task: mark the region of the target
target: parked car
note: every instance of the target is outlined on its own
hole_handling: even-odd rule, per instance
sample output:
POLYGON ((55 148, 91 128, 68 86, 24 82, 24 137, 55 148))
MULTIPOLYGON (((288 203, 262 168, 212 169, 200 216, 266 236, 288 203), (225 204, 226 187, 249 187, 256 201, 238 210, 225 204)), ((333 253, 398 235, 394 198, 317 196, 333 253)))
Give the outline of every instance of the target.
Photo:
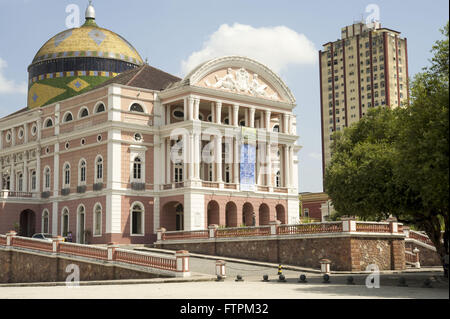
POLYGON ((45 240, 50 241, 52 241, 53 238, 57 238, 57 236, 51 234, 45 233, 37 233, 33 235, 32 238, 37 239, 45 240))

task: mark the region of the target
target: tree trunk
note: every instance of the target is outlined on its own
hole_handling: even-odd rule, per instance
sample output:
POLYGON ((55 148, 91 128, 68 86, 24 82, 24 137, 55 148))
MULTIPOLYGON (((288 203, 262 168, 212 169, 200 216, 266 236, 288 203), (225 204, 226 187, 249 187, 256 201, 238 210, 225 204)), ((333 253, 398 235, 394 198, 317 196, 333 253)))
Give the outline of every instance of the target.
POLYGON ((448 216, 444 216, 444 225, 445 229, 443 237, 441 231, 441 222, 437 216, 431 216, 429 220, 423 223, 423 228, 426 233, 435 246, 437 252, 440 257, 442 266, 444 267, 444 260, 445 256, 449 254, 449 245, 448 241, 449 237, 448 220, 448 216))

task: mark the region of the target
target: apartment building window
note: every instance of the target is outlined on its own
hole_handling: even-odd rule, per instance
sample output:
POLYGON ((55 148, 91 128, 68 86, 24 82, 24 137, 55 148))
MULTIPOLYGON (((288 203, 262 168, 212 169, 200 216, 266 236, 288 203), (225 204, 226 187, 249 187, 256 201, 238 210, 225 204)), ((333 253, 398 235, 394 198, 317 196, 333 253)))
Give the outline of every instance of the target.
POLYGON ((18 179, 17 177, 18 182, 17 189, 20 193, 21 192, 23 191, 23 175, 24 174, 20 173, 17 175, 18 179))
POLYGON ((70 166, 67 162, 64 166, 64 186, 70 186, 70 166))
POLYGON ((34 169, 31 173, 31 191, 36 191, 36 185, 37 179, 37 175, 35 170, 34 169))
POLYGON ((50 188, 50 181, 51 175, 49 166, 48 168, 47 166, 44 170, 44 188, 45 190, 49 190, 50 188))
POLYGON ((101 235, 102 221, 102 208, 100 204, 96 204, 94 210, 94 236, 99 236, 101 235))
POLYGON ((131 219, 131 235, 142 235, 144 234, 143 230, 144 220, 144 216, 143 211, 142 204, 139 203, 132 206, 131 219))
POLYGON ((79 164, 79 185, 82 185, 86 183, 86 161, 83 159, 82 159, 79 164))
POLYGON ((133 179, 136 180, 141 180, 142 176, 142 162, 140 158, 138 157, 137 156, 134 160, 133 165, 133 179))
POLYGON ((103 160, 101 156, 98 156, 96 160, 96 170, 95 175, 96 183, 101 182, 102 182, 103 178, 103 160))

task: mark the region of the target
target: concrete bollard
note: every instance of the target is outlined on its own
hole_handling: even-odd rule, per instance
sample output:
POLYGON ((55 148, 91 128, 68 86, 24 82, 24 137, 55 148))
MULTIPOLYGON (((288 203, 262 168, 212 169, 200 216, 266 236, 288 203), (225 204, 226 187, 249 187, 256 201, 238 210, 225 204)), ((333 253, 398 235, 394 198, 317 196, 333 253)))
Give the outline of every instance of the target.
POLYGON ((218 278, 225 279, 226 277, 226 262, 222 260, 217 260, 216 263, 216 274, 218 278))
POLYGON ((322 259, 321 261, 320 259, 321 269, 321 273, 324 274, 329 274, 331 273, 331 269, 330 264, 331 266, 331 261, 327 259, 322 259))
POLYGON ((421 268, 420 261, 420 255, 419 257, 420 250, 416 247, 413 251, 413 252, 415 255, 415 268, 419 269, 421 268))

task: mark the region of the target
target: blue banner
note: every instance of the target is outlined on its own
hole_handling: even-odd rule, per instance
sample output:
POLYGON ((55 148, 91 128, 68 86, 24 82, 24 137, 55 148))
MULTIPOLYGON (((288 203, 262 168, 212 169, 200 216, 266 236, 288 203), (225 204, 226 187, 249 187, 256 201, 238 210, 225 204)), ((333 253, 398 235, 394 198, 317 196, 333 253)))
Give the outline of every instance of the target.
POLYGON ((256 154, 256 146, 249 144, 241 144, 240 159, 240 189, 246 191, 255 191, 255 176, 256 154))

